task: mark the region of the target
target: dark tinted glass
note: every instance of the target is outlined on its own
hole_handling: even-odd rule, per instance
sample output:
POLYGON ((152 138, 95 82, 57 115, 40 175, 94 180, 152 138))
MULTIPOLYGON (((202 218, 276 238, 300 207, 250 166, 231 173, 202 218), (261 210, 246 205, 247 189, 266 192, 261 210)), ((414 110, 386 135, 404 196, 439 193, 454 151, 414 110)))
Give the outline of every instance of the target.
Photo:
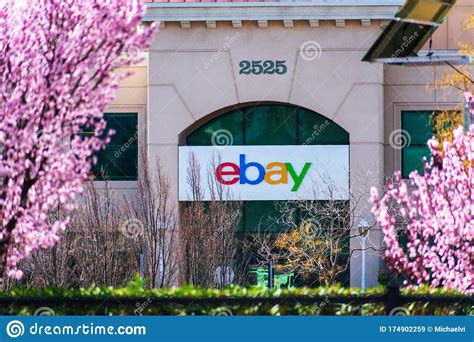
POLYGON ((287 145, 306 144, 310 145, 323 144, 349 144, 349 135, 346 131, 330 120, 318 114, 308 110, 289 106, 275 105, 261 105, 230 112, 210 121, 197 129, 187 137, 187 145, 196 146, 207 146, 226 143, 229 136, 233 145, 287 145))
POLYGON ((430 150, 427 146, 427 142, 434 134, 433 128, 431 122, 433 111, 404 111, 402 114, 402 129, 405 130, 409 138, 408 141, 411 143, 402 149, 402 177, 407 179, 411 171, 417 170, 421 174, 423 174, 423 157, 429 158, 430 154, 430 150))
POLYGON ((281 212, 277 209, 275 201, 248 201, 244 203, 245 219, 245 233, 276 232, 283 230, 288 227, 276 221, 282 216, 281 212))
POLYGON ((105 113, 104 117, 106 121, 106 130, 113 129, 115 132, 106 148, 97 153, 98 161, 92 168, 94 174, 98 180, 137 180, 138 150, 138 133, 137 122, 138 120, 137 113, 105 113))
POLYGON ((114 146, 108 146, 105 150, 100 151, 98 155, 98 163, 93 166, 93 172, 98 180, 137 180, 138 149, 135 146, 120 150, 120 147, 114 146))
POLYGON ((123 113, 106 113, 104 117, 107 123, 106 129, 111 129, 115 130, 115 133, 112 137, 109 145, 138 145, 138 137, 137 118, 137 114, 123 113))
POLYGON ((222 145, 243 145, 244 138, 243 135, 243 113, 240 111, 232 111, 217 118, 205 124, 197 129, 187 137, 187 144, 195 146, 222 145))
POLYGON ((410 140, 412 145, 426 145, 427 141, 432 138, 433 134, 434 134, 430 118, 432 115, 432 111, 424 111, 420 112, 416 111, 408 111, 402 113, 402 129, 406 130, 410 136, 410 140))
POLYGON ((297 108, 285 106, 271 105, 273 106, 258 106, 247 109, 245 117, 245 145, 297 145, 297 108))
POLYGON ((298 122, 299 134, 299 144, 310 145, 326 145, 331 144, 335 145, 344 144, 349 144, 349 134, 344 130, 332 121, 324 117, 307 110, 300 109, 298 114, 299 118, 298 122))
POLYGON ((422 175, 424 171, 423 166, 423 157, 426 157, 428 161, 430 156, 430 151, 428 147, 424 146, 411 146, 403 149, 402 154, 402 174, 403 178, 408 178, 409 174, 413 171, 417 170, 422 175))
MULTIPOLYGON (((278 105, 258 105, 260 106, 249 107, 227 113, 216 118, 201 126, 187 137, 187 145, 196 146, 207 146, 223 144, 228 144, 230 136, 232 145, 293 145, 304 144, 308 145, 327 144, 349 144, 349 135, 346 131, 330 120, 312 111, 292 106, 278 105)), ((275 222, 282 214, 273 201, 246 201, 243 207, 243 216, 237 232, 254 233, 261 231, 277 232, 289 228, 275 222)))

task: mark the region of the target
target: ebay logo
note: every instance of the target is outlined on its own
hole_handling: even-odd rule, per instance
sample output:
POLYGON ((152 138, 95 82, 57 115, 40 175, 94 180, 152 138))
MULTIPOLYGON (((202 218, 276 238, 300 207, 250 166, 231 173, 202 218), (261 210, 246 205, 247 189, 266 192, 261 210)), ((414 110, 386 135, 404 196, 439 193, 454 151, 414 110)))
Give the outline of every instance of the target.
POLYGON ((309 162, 305 163, 301 170, 296 171, 292 164, 293 163, 271 162, 265 165, 253 161, 249 162, 246 161, 246 154, 239 154, 239 165, 231 162, 225 162, 217 166, 215 173, 217 181, 224 185, 242 184, 257 185, 263 182, 273 185, 282 184, 287 184, 291 181, 293 185, 291 191, 296 192, 302 183, 307 173, 311 166, 309 162), (247 174, 247 170, 253 170, 253 176, 250 180, 247 174))

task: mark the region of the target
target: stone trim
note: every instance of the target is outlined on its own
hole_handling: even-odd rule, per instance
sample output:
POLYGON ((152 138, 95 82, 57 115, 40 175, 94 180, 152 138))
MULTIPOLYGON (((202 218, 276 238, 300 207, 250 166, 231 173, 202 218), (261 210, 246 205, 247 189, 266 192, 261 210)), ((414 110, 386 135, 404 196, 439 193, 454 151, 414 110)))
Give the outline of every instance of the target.
POLYGON ((147 10, 143 20, 148 21, 174 22, 221 21, 295 20, 339 20, 365 20, 369 19, 376 20, 392 19, 399 8, 403 4, 403 0, 367 0, 363 1, 351 1, 339 2, 335 1, 321 2, 255 2, 223 3, 219 2, 209 3, 146 3, 147 10))

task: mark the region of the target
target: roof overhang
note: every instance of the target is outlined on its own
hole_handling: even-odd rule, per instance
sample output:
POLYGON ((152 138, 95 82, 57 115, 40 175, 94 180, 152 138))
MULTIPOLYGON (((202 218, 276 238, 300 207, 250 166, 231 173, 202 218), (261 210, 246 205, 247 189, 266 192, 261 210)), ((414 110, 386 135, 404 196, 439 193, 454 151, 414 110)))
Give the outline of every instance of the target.
POLYGON ((177 22, 182 21, 201 21, 262 20, 335 20, 339 19, 346 20, 355 20, 368 19, 377 20, 392 19, 403 3, 403 0, 387 0, 343 1, 343 2, 331 0, 324 2, 238 2, 189 3, 146 3, 146 12, 143 21, 177 22))

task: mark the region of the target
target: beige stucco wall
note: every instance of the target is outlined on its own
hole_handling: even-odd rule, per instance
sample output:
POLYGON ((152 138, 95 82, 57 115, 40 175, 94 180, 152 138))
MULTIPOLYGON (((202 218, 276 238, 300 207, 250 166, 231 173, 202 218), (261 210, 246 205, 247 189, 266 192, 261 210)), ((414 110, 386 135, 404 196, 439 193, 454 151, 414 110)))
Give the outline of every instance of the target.
MULTIPOLYGON (((130 112, 138 114, 138 139, 139 145, 144 146, 146 141, 147 132, 146 125, 147 89, 148 65, 148 55, 144 53, 144 59, 142 63, 128 68, 119 68, 115 71, 120 74, 132 71, 132 75, 122 80, 115 94, 114 100, 105 110, 105 112, 130 112)), ((109 184, 119 195, 126 194, 133 196, 136 192, 136 181, 114 181, 109 184)), ((104 187, 104 182, 95 182, 99 188, 104 187)))
MULTIPOLYGON (((369 179, 365 184, 377 184, 382 176, 383 153, 383 71, 380 65, 360 62, 363 55, 378 34, 378 26, 363 27, 359 21, 347 21, 345 27, 336 27, 334 22, 321 22, 320 27, 309 29, 307 22, 294 22, 294 28, 284 28, 281 22, 270 22, 268 28, 259 28, 255 22, 244 22, 244 29, 235 29, 228 23, 218 23, 218 29, 209 29, 202 23, 193 23, 191 29, 181 29, 179 25, 167 23, 166 28, 157 34, 149 53, 148 102, 147 121, 149 125, 148 150, 150 156, 159 154, 165 164, 173 185, 177 185, 178 166, 177 151, 180 135, 197 122, 201 122, 222 109, 249 103, 272 101, 293 104, 313 110, 335 121, 350 133, 350 166, 354 190, 360 190, 360 178, 369 179), (239 75, 239 61, 244 60, 263 60, 285 60, 289 71, 284 75, 239 75), (316 41, 321 48, 320 57, 309 61, 304 59, 301 48, 307 41, 316 41)), ((374 285, 379 262, 378 255, 368 255, 367 260, 367 284, 374 285)), ((360 266, 357 253, 352 265, 353 285, 359 284, 360 266)), ((371 239, 377 246, 381 238, 376 231, 371 239)), ((360 210, 367 209, 367 201, 361 201, 360 210)))
MULTIPOLYGON (((139 113, 139 143, 145 145, 150 159, 159 155, 168 174, 177 200, 178 146, 191 129, 235 106, 260 102, 282 102, 305 107, 333 120, 350 133, 350 167, 352 189, 358 193, 365 193, 370 185, 380 183, 384 176, 400 168, 400 151, 392 149, 388 141, 390 133, 401 127, 400 112, 406 109, 424 109, 452 108, 459 103, 459 94, 452 90, 427 90, 425 86, 433 83, 439 72, 447 67, 403 67, 364 63, 360 60, 380 32, 379 21, 373 19, 370 26, 362 26, 360 20, 347 20, 344 27, 336 27, 335 21, 319 22, 320 27, 310 28, 307 21, 295 21, 293 28, 284 28, 282 21, 270 21, 267 28, 259 28, 256 21, 243 22, 241 29, 233 28, 230 22, 217 22, 217 29, 207 28, 204 22, 191 22, 191 29, 182 29, 179 22, 167 22, 166 27, 157 34, 149 51, 147 63, 133 68, 135 75, 123 81, 118 90, 115 101, 106 109, 112 111, 131 111, 139 113), (244 60, 263 60, 285 60, 289 71, 284 75, 239 75, 239 61, 244 60), (321 48, 320 57, 309 61, 302 58, 302 47, 306 43, 314 46, 315 41, 321 48)), ((466 17, 467 12, 474 12, 472 1, 459 0, 448 20, 435 34, 432 45, 436 49, 457 49, 457 40, 473 42, 473 38, 463 31, 460 18, 466 17)), ((369 253, 367 260, 367 286, 375 285, 380 259, 378 253, 369 253)), ((356 252, 351 267, 351 285, 360 286, 360 255, 356 252)), ((135 182, 113 182, 114 187, 131 193, 135 187, 135 182)), ((380 245, 380 232, 376 229, 369 238, 376 245, 380 245)), ((357 213, 368 211, 367 201, 360 201, 357 213)), ((358 241, 354 240, 351 247, 358 248, 358 241)))
POLYGON ((385 151, 385 172, 389 174, 401 168, 401 150, 391 148, 389 140, 390 134, 396 130, 401 128, 401 112, 405 110, 427 110, 460 109, 463 99, 461 90, 453 88, 445 88, 435 87, 435 80, 441 79, 446 72, 454 72, 449 66, 390 66, 385 69, 384 77, 385 81, 384 86, 384 107, 385 137, 384 141, 385 151))
POLYGON ((450 11, 446 22, 440 26, 433 36, 433 49, 450 50, 455 50, 459 48, 458 42, 468 42, 474 45, 474 36, 473 31, 465 31, 464 26, 465 20, 468 18, 469 14, 474 14, 474 1, 470 0, 457 0, 455 5, 450 11))
MULTIPOLYGON (((384 72, 384 129, 385 171, 388 175, 401 168, 401 151, 390 146, 389 141, 390 134, 394 131, 401 128, 401 112, 405 110, 428 110, 459 109, 463 100, 461 92, 457 89, 435 87, 435 81, 440 81, 447 72, 455 72, 450 66, 387 66, 384 72)), ((474 30, 465 31, 465 22, 469 15, 474 15, 474 0, 458 0, 449 14, 446 22, 442 24, 433 36, 432 48, 442 50, 458 50, 461 43, 468 43, 474 46, 474 30)), ((428 42, 424 48, 428 50, 428 42)), ((474 70, 471 65, 470 70, 474 70)))

